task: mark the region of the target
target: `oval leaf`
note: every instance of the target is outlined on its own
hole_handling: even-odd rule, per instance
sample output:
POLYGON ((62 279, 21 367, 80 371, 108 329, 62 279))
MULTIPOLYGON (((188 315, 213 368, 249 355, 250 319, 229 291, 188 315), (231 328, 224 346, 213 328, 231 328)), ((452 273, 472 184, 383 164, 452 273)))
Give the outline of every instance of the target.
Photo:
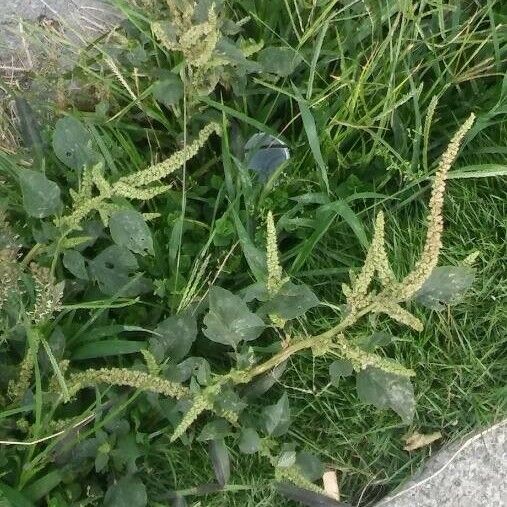
POLYGON ((291 282, 286 282, 275 296, 258 310, 258 315, 270 315, 274 314, 285 320, 289 320, 294 319, 303 315, 310 309, 318 305, 320 301, 309 287, 305 285, 296 285, 291 282))
POLYGON ((83 124, 76 119, 71 117, 66 117, 59 120, 56 125, 52 141, 54 152, 60 161, 72 169, 79 170, 86 166, 93 166, 101 161, 101 155, 94 150, 92 146, 92 139, 90 134, 83 124))
POLYGON ((302 58, 293 49, 282 47, 269 47, 262 50, 259 54, 258 62, 260 63, 264 71, 273 74, 275 74, 281 77, 287 77, 292 73, 302 60, 302 58))
POLYGON ((19 179, 23 197, 23 207, 30 216, 38 218, 43 218, 57 213, 61 209, 60 189, 56 183, 47 179, 43 173, 29 169, 25 169, 19 172, 19 179))
POLYGON ((330 383, 336 387, 339 385, 340 378, 347 377, 351 375, 353 371, 353 366, 351 362, 347 360, 343 359, 339 359, 332 362, 329 366, 330 383))
POLYGON ((279 493, 289 499, 310 507, 350 507, 350 504, 339 502, 323 494, 301 488, 289 483, 283 482, 285 483, 278 483, 276 487, 279 493))
POLYGON ((135 253, 143 255, 150 254, 154 255, 153 242, 150 230, 146 223, 142 214, 134 210, 122 210, 112 213, 109 223, 110 230, 113 241, 120 247, 124 247, 135 253))
POLYGON ((154 332, 156 336, 150 338, 150 350, 160 363, 168 357, 175 361, 179 361, 187 355, 196 339, 198 330, 195 316, 188 312, 172 316, 159 323, 154 332))
POLYGON ((161 81, 157 81, 153 86, 153 95, 156 100, 168 107, 169 107, 179 102, 183 97, 184 92, 182 80, 174 74, 170 74, 161 81))
POLYGON ((400 376, 385 372, 377 368, 368 367, 357 374, 356 381, 356 385, 359 398, 365 403, 372 404, 378 408, 390 408, 396 412, 402 419, 404 423, 408 424, 412 421, 415 410, 415 401, 413 387, 409 378, 400 376))
POLYGON ((262 413, 265 427, 267 434, 272 436, 277 437, 287 433, 290 423, 290 408, 287 393, 284 393, 277 403, 273 405, 264 408, 262 413))
POLYGON ((231 435, 231 429, 229 424, 226 420, 222 419, 217 419, 206 424, 203 428, 197 439, 197 441, 201 442, 219 439, 222 439, 227 436, 231 435))
POLYGON ((129 251, 116 245, 112 245, 104 250, 91 261, 89 262, 90 274, 92 278, 98 282, 100 290, 105 294, 110 295, 120 294, 126 297, 132 297, 137 295, 150 289, 150 282, 145 278, 132 276, 138 267, 136 257, 129 251))
POLYGON ((105 496, 103 506, 106 507, 145 507, 148 501, 146 489, 142 481, 136 477, 126 476, 122 478, 108 489, 105 496))
POLYGON ((227 290, 219 287, 212 287, 209 293, 209 312, 204 318, 204 323, 206 327, 203 331, 206 337, 213 341, 236 348, 243 341, 250 341, 255 339, 261 334, 265 327, 265 325, 261 318, 251 312, 244 301, 239 297, 227 290))
POLYGON ((210 441, 210 456, 217 481, 219 485, 223 487, 228 481, 230 477, 230 459, 228 450, 223 439, 219 439, 210 441))
POLYGON ((246 428, 242 430, 239 442, 239 448, 242 453, 247 454, 251 454, 255 453, 259 451, 261 446, 261 440, 257 432, 252 428, 246 428))
POLYGON ((322 478, 325 471, 325 468, 320 459, 312 453, 305 451, 297 452, 296 463, 299 469, 306 479, 312 482, 318 479, 322 478))
POLYGON ((85 259, 82 254, 75 250, 66 250, 63 255, 63 264, 65 268, 77 278, 84 280, 88 280, 88 273, 86 268, 85 259))
POLYGON ((463 296, 472 285, 475 277, 475 271, 472 267, 464 266, 442 266, 434 269, 430 276, 425 282, 415 296, 416 301, 429 308, 435 310, 442 310, 445 304, 450 304, 463 296))

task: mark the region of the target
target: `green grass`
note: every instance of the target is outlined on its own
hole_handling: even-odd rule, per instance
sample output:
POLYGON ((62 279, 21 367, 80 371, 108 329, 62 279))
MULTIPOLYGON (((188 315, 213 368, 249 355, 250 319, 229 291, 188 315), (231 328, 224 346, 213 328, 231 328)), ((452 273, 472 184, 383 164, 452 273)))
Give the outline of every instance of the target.
MULTIPOLYGON (((66 353, 71 355, 96 327, 116 324, 151 326, 176 310, 193 271, 199 271, 204 256, 210 255, 207 274, 198 285, 204 289, 209 280, 235 290, 252 283, 233 216, 237 216, 256 245, 264 245, 263 216, 271 209, 281 225, 280 244, 284 269, 296 280, 308 284, 327 305, 311 310, 297 328, 311 333, 329 328, 338 318, 334 307, 343 303, 340 287, 348 278, 348 270, 361 267, 376 211, 387 210, 386 236, 397 274, 407 273, 417 258, 424 240, 429 183, 437 160, 455 130, 473 110, 479 116, 455 166, 446 197, 444 247, 440 265, 457 265, 477 251, 475 284, 462 300, 438 313, 413 307, 426 326, 419 334, 380 318, 355 328, 352 339, 367 335, 373 329, 388 332, 397 338, 381 352, 415 370, 416 417, 408 428, 393 411, 380 411, 358 401, 354 377, 343 379, 338 387, 329 386, 328 359, 303 354, 291 360, 281 380, 250 409, 256 412, 287 390, 294 418, 286 440, 318 455, 322 461, 337 470, 343 498, 353 505, 369 505, 397 487, 443 444, 505 417, 505 342, 507 278, 505 272, 507 147, 507 55, 506 8, 502 2, 342 2, 327 0, 317 2, 232 0, 227 3, 232 20, 248 18, 243 34, 267 45, 293 49, 302 62, 289 77, 275 80, 264 73, 248 75, 244 92, 236 95, 224 86, 200 100, 204 114, 188 108, 167 109, 152 98, 151 88, 159 67, 172 68, 180 62, 156 43, 147 21, 157 18, 157 9, 138 9, 120 0, 116 2, 130 19, 129 39, 113 38, 82 53, 75 69, 63 75, 48 65, 24 94, 36 110, 46 140, 56 119, 64 112, 85 121, 112 177, 130 173, 172 153, 203 119, 209 117, 228 124, 224 141, 213 140, 205 156, 190 162, 166 196, 144 206, 142 211, 162 214, 151 225, 157 255, 153 263, 143 261, 142 268, 164 285, 159 299, 144 297, 126 312, 109 307, 115 300, 106 300, 101 309, 71 311, 59 322, 67 335, 66 353), (238 145, 258 130, 280 133, 291 149, 291 160, 263 188, 251 182, 237 169, 238 145), (429 447, 409 453, 403 450, 403 437, 412 432, 442 431, 443 439, 429 447), (140 99, 135 101, 102 58, 103 50, 117 50, 119 70, 140 99), (141 40, 148 51, 148 63, 139 63, 141 77, 136 81, 129 58, 141 40), (73 88, 54 103, 41 100, 39 89, 73 88), (439 98, 432 121, 427 120, 433 97, 439 98), (109 108, 104 115, 93 107, 99 101, 109 108)), ((171 444, 170 402, 164 405, 145 395, 112 394, 114 408, 106 414, 110 425, 128 422, 142 452, 136 463, 152 502, 167 504, 167 491, 187 489, 214 480, 206 444, 171 444)), ((272 469, 262 458, 243 456, 232 447, 232 480, 223 492, 188 499, 191 506, 291 506, 271 488, 272 469)), ((14 176, 30 155, 17 139, 17 128, 6 113, 1 119, 0 169, 4 183, 0 201, 13 217, 25 245, 33 245, 32 233, 23 224, 22 200, 14 176)), ((27 486, 60 466, 58 442, 24 451, 0 447, 0 479, 15 487, 27 486)), ((56 488, 40 505, 65 506, 63 498, 83 494, 78 483, 101 487, 113 477, 94 472, 92 460, 82 476, 56 488)), ((45 171, 65 189, 76 186, 77 178, 50 153, 45 171)), ((40 388, 36 390, 34 420, 29 406, 26 413, 39 436, 49 433, 50 414, 37 414, 40 388)), ((0 342, 0 360, 14 366, 8 340, 13 340, 16 357, 20 358, 21 342, 10 330, 0 342)), ((0 437, 22 439, 7 408, 0 412, 0 437)), ((221 353, 200 342, 196 352, 225 367, 221 353)), ((82 438, 102 436, 103 418, 85 429, 82 438)), ((132 365, 127 357, 82 363, 86 365, 132 365)), ((16 91, 15 83, 3 83, 6 105, 16 91)), ((98 390, 85 398, 90 407, 102 400, 98 390)), ((105 299, 95 288, 85 293, 90 300, 105 299)), ((45 37, 39 28, 32 33, 35 42, 45 37)), ((73 53, 76 49, 63 38, 59 43, 73 53)))

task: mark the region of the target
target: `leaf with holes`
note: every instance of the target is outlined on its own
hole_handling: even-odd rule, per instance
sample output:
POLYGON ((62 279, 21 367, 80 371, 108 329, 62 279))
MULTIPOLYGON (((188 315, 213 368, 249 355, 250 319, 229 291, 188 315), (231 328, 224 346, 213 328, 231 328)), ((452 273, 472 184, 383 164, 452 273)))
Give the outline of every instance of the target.
POLYGON ((144 219, 142 214, 134 210, 122 210, 113 213, 110 218, 109 225, 112 239, 118 246, 127 248, 131 251, 143 255, 149 254, 154 255, 153 242, 151 232, 144 219))
POLYGON ((435 310, 443 310, 445 304, 450 304, 462 297, 472 286, 475 276, 475 269, 468 266, 441 266, 434 269, 430 276, 415 296, 416 301, 429 308, 435 310))
POLYGON ((76 170, 80 170, 87 166, 91 167, 102 161, 102 157, 92 146, 92 138, 89 132, 80 121, 74 118, 70 117, 59 119, 56 125, 52 140, 53 150, 60 161, 69 167, 76 170))
POLYGON ((128 297, 133 297, 150 290, 151 284, 149 280, 135 273, 138 268, 138 264, 134 255, 126 249, 116 245, 112 245, 104 250, 89 262, 90 275, 98 284, 100 289, 104 294, 111 295, 119 294, 128 297))
POLYGON ((338 359, 329 364, 329 369, 330 381, 333 386, 338 387, 340 384, 340 379, 343 377, 347 377, 351 375, 353 371, 353 366, 351 362, 347 360, 343 359, 338 359))
POLYGON ((413 387, 409 378, 388 373, 376 368, 369 367, 357 373, 356 384, 358 395, 361 401, 368 404, 372 404, 378 408, 390 408, 396 412, 402 419, 405 424, 410 424, 413 418, 415 411, 415 401, 413 387))

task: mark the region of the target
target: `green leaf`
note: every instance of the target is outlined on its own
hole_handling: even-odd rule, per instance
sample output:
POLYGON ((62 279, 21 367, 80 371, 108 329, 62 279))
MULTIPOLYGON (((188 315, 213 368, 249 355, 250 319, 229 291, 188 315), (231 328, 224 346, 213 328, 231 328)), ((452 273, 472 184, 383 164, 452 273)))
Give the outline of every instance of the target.
POLYGON ((225 386, 221 389, 220 396, 215 401, 215 405, 219 410, 224 411, 238 413, 242 411, 247 405, 234 389, 230 386, 225 386))
POLYGON ((459 169, 449 172, 448 179, 465 179, 472 178, 495 177, 503 177, 507 176, 507 165, 503 164, 495 164, 481 164, 462 167, 459 169))
POLYGON ((247 454, 253 454, 259 451, 261 447, 261 440, 258 434, 255 429, 251 428, 244 428, 241 432, 239 443, 239 448, 242 453, 247 454))
POLYGON ((309 287, 305 285, 296 285, 289 281, 285 283, 276 295, 269 301, 260 307, 257 313, 261 316, 275 314, 287 321, 304 315, 310 309, 318 305, 320 301, 309 287))
POLYGON ((322 181, 328 193, 329 193, 329 185, 327 171, 327 166, 323 158, 320 146, 319 136, 317 130, 316 124, 307 102, 302 96, 297 87, 293 83, 293 89, 295 93, 300 110, 304 128, 305 130, 313 157, 317 163, 321 174, 322 181))
POLYGON ((163 104, 167 107, 169 107, 179 102, 183 98, 184 90, 182 81, 176 74, 170 74, 162 80, 158 81, 154 84, 152 89, 155 100, 163 104))
POLYGON ((231 435, 231 429, 229 424, 226 420, 222 419, 216 419, 206 424, 197 438, 197 441, 201 442, 219 439, 231 435))
POLYGON ((249 402, 261 396, 269 390, 277 382, 284 372, 287 365, 287 360, 274 367, 270 372, 269 372, 256 379, 246 386, 243 393, 244 396, 249 402))
POLYGON ((212 287, 209 293, 209 312, 204 318, 204 324, 206 327, 203 331, 206 337, 215 342, 231 346, 236 349, 239 344, 243 341, 250 341, 255 339, 260 336, 265 327, 264 323, 261 318, 251 312, 244 301, 239 297, 227 290, 219 287, 212 287))
POLYGON ((168 357, 174 361, 179 361, 187 355, 196 339, 198 330, 195 316, 189 312, 172 316, 159 323, 155 330, 156 336, 151 337, 149 341, 150 350, 160 363, 168 357))
POLYGON ((153 242, 151 232, 144 219, 143 215, 137 211, 133 210, 123 210, 112 213, 109 224, 112 239, 118 246, 126 248, 135 253, 143 255, 149 254, 154 255, 153 242))
POLYGON ((183 496, 177 496, 171 505, 171 507, 187 507, 188 505, 188 504, 185 497, 183 496))
POLYGON ((244 255, 249 267, 257 281, 262 282, 266 276, 266 257, 264 252, 255 246, 236 212, 233 211, 234 220, 238 236, 244 255))
POLYGON ((368 352, 374 352, 377 348, 386 346, 390 344, 393 340, 393 336, 388 333, 384 332, 374 332, 371 336, 361 337, 355 342, 359 347, 368 352))
POLYGON ((64 376, 60 368, 60 366, 54 355, 48 342, 43 338, 40 340, 42 344, 47 357, 52 367, 55 376, 65 400, 69 401, 70 397, 67 386, 65 382, 64 376))
POLYGON ((45 175, 41 172, 28 169, 23 169, 18 174, 23 197, 23 206, 30 217, 43 218, 55 214, 61 209, 62 203, 60 197, 60 189, 56 183, 47 179, 45 175))
POLYGON ((258 61, 262 66, 264 71, 273 74, 275 74, 281 77, 287 77, 294 72, 297 66, 301 63, 302 59, 293 49, 284 47, 268 47, 261 50, 258 57, 258 61))
POLYGON ((62 472, 58 470, 52 470, 41 477, 27 487, 23 490, 23 494, 31 500, 31 501, 36 502, 40 500, 52 491, 56 487, 61 483, 63 479, 62 472))
POLYGON ((277 437, 287 433, 290 423, 290 418, 291 418, 289 402, 287 394, 285 392, 276 404, 265 407, 262 412, 265 429, 268 435, 277 437))
POLYGON ((365 250, 368 248, 368 239, 362 222, 350 206, 343 200, 338 200, 331 203, 323 205, 319 208, 318 213, 322 213, 327 216, 327 212, 331 211, 341 216, 353 231, 361 244, 365 250))
POLYGON ((105 357, 121 355, 135 353, 146 348, 146 343, 141 341, 117 340, 107 340, 85 344, 77 348, 72 355, 72 360, 81 360, 101 357, 105 357))
POLYGON ((104 498, 103 507, 145 507, 148 501, 146 489, 142 481, 137 476, 126 476, 121 478, 118 482, 109 487, 104 498))
POLYGON ((347 377, 351 375, 353 371, 353 366, 351 362, 347 360, 343 359, 338 359, 333 362, 329 365, 329 369, 330 381, 333 386, 338 387, 340 383, 340 379, 343 377, 347 377))
POLYGON ((429 308, 435 310, 443 310, 445 304, 450 304, 462 297, 471 287, 474 281, 475 275, 475 269, 467 266, 442 266, 434 269, 430 276, 415 296, 416 301, 429 308))
MULTIPOLYGON (((177 382, 182 383, 187 381, 193 376, 197 376, 197 373, 203 368, 203 364, 207 364, 207 362, 204 358, 200 357, 189 357, 181 362, 174 368, 168 368, 165 373, 168 379, 177 382)), ((209 363, 207 367, 209 370, 209 363)))
POLYGON ((305 478, 312 482, 322 478, 325 471, 325 468, 320 459, 315 455, 307 451, 302 451, 297 453, 296 459, 296 463, 301 472, 305 478))
POLYGON ((66 250, 63 255, 63 263, 64 267, 78 279, 87 280, 89 279, 87 270, 86 268, 85 259, 81 253, 75 250, 66 250))
POLYGON ((415 411, 415 401, 413 387, 409 378, 388 373, 376 368, 369 367, 357 373, 356 384, 358 395, 361 401, 368 404, 372 404, 378 408, 390 408, 396 412, 402 419, 404 423, 408 424, 412 421, 415 411))
POLYGON ((216 440, 211 440, 209 450, 213 468, 218 484, 223 487, 228 481, 230 477, 230 459, 228 450, 223 439, 218 439, 216 440))
POLYGON ((24 97, 16 97, 15 100, 16 108, 19 120, 19 128, 24 146, 31 148, 37 162, 42 161, 44 154, 44 143, 41 135, 39 122, 33 109, 24 97))
POLYGON ((115 245, 106 248, 91 261, 89 263, 90 275, 98 284, 100 289, 104 294, 111 295, 119 295, 127 297, 133 297, 150 289, 151 285, 147 279, 133 276, 138 267, 137 259, 129 250, 115 245))
POLYGON ((114 450, 111 453, 116 469, 122 469, 129 473, 133 473, 137 470, 136 460, 144 455, 143 451, 136 441, 135 435, 131 433, 119 437, 114 450))
POLYGON ((101 155, 94 150, 92 146, 92 138, 90 132, 85 128, 83 124, 76 119, 71 117, 66 117, 59 120, 56 125, 52 141, 54 152, 60 161, 69 167, 76 170, 80 170, 85 166, 94 166, 102 160, 101 155))
POLYGON ((0 481, 0 499, 2 499, 2 494, 7 501, 7 507, 34 507, 34 504, 22 493, 8 485, 0 481))

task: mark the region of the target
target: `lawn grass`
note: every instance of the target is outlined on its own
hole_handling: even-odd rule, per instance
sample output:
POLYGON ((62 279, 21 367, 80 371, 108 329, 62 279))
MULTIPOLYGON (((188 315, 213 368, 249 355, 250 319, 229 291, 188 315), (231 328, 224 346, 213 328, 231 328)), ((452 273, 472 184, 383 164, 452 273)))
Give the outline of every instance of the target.
MULTIPOLYGON (((206 157, 189 163, 165 197, 142 210, 163 215, 151 224, 157 255, 153 270, 164 283, 159 302, 141 300, 127 317, 113 309, 95 309, 89 314, 74 312, 62 321, 64 328, 86 340, 89 315, 95 327, 120 322, 135 325, 177 311, 183 292, 208 255, 210 277, 199 280, 199 289, 216 276, 220 285, 239 290, 252 282, 231 216, 239 215, 255 244, 263 245, 263 215, 271 209, 278 220, 282 264, 293 279, 308 284, 327 305, 311 310, 299 324, 298 331, 318 332, 337 322, 337 306, 343 303, 340 286, 348 280, 348 270, 361 267, 376 211, 387 211, 387 240, 397 274, 407 273, 416 261, 424 239, 429 185, 437 160, 454 132, 472 110, 478 117, 452 173, 446 198, 444 247, 440 265, 458 265, 477 251, 475 285, 461 301, 439 312, 413 308, 426 325, 420 334, 382 319, 362 323, 351 337, 360 338, 374 330, 388 332, 397 338, 381 352, 415 370, 416 417, 408 428, 392 411, 381 411, 358 401, 354 377, 342 379, 338 387, 329 385, 328 359, 303 354, 291 360, 279 382, 252 410, 277 400, 284 390, 288 391, 293 417, 287 439, 318 455, 323 462, 337 470, 343 499, 354 505, 370 505, 400 484, 441 445, 505 417, 505 332, 507 312, 501 302, 507 290, 505 267, 507 150, 506 6, 501 2, 342 2, 327 0, 316 2, 235 0, 228 3, 232 20, 248 18, 243 34, 266 45, 292 48, 302 62, 286 79, 250 74, 243 94, 235 94, 224 88, 201 99, 204 115, 228 125, 224 142, 213 140, 206 157), (290 147, 291 159, 264 187, 250 183, 235 169, 236 145, 258 130, 279 133, 290 147), (402 438, 413 431, 442 433, 443 439, 430 447, 407 454, 402 438), (351 214, 331 210, 342 210, 345 201, 351 214)), ((64 111, 86 122, 112 176, 131 173, 159 160, 179 146, 188 129, 186 108, 165 109, 150 96, 156 69, 142 69, 138 78, 124 58, 143 39, 151 50, 149 62, 169 68, 176 62, 156 41, 147 23, 158 14, 148 1, 134 5, 118 0, 117 5, 131 21, 130 39, 116 38, 82 52, 75 68, 62 76, 47 67, 26 95, 36 107, 39 117, 51 124, 64 111), (39 88, 64 87, 56 102, 40 103, 39 88), (103 60, 103 50, 125 51, 114 69, 103 60), (99 113, 88 102, 98 97, 110 110, 99 113), (64 96, 69 83, 79 91, 64 96), (133 101, 129 89, 139 98, 133 101)), ((148 488, 150 501, 166 505, 168 490, 182 490, 214 480, 206 445, 197 443, 190 448, 169 442, 172 428, 149 397, 118 395, 111 420, 128 420, 144 453, 137 462, 138 474, 148 488)), ((221 493, 189 498, 189 506, 291 506, 271 488, 272 468, 262 458, 241 456, 233 447, 231 483, 221 493)), ((26 157, 17 146, 0 151, 2 174, 11 176, 26 157)), ((15 216, 23 208, 17 187, 7 180, 1 197, 15 216)), ((47 452, 40 447, 11 459, 19 469, 36 466, 38 453, 47 452)), ((61 164, 51 159, 48 174, 71 186, 75 183, 61 164)), ((53 467, 50 451, 41 471, 35 468, 29 483, 53 467)), ((202 344, 199 353, 220 362, 219 353, 202 344)), ((100 484, 105 478, 89 469, 87 484, 100 484)), ((0 124, 7 134, 16 129, 7 119, 0 124)), ((88 430, 88 436, 97 436, 103 422, 88 430)), ((58 42, 72 52, 77 50, 64 38, 58 42)), ((5 84, 6 93, 13 93, 13 83, 5 84)), ((96 363, 112 365, 113 361, 101 359, 96 363)), ((20 486, 19 476, 11 485, 20 486)))

